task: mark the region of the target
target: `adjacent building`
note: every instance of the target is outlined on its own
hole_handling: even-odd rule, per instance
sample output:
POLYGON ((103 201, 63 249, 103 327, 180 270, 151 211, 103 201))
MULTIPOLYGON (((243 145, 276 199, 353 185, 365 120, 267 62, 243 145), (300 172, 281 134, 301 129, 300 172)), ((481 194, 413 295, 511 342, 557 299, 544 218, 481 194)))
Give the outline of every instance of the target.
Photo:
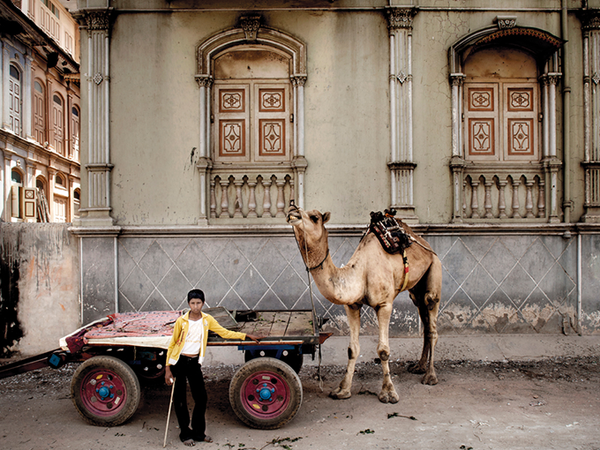
POLYGON ((19 1, 1 0, 0 5, 0 66, 1 82, 0 105, 0 192, 2 200, 0 204, 0 219, 6 222, 72 222, 78 215, 80 200, 80 182, 79 143, 81 110, 79 82, 79 26, 61 2, 50 0, 23 0, 19 1))

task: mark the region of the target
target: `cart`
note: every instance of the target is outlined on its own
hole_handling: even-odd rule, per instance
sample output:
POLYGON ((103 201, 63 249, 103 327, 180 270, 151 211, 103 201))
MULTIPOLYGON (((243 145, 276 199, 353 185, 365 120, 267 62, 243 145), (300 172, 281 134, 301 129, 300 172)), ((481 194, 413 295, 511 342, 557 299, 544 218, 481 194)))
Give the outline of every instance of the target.
MULTIPOLYGON (((60 348, 19 362, 0 367, 0 378, 47 366, 58 368, 68 362, 81 362, 71 380, 71 396, 77 410, 88 423, 100 426, 117 426, 131 418, 138 408, 141 396, 140 382, 163 382, 167 349, 171 339, 174 322, 184 311, 155 311, 114 314, 85 326, 60 340, 60 348)), ((236 371, 229 385, 229 400, 234 412, 241 422, 253 428, 266 429, 280 428, 293 419, 301 406, 303 395, 302 386, 298 373, 302 366, 304 355, 315 355, 320 346, 332 333, 320 333, 322 322, 311 310, 277 311, 231 311, 220 307, 203 310, 213 316, 224 328, 264 337, 258 344, 252 341, 226 340, 210 333, 207 346, 235 346, 244 353, 245 364, 236 371)))

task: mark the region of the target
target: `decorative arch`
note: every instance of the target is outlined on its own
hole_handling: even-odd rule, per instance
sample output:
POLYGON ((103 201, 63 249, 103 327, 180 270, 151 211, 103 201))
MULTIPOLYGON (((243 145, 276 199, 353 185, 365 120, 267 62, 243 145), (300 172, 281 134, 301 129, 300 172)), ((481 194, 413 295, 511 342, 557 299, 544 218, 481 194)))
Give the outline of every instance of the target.
POLYGON ((487 219, 497 217, 491 214, 493 199, 498 197, 499 209, 503 211, 507 205, 514 212, 499 218, 514 220, 523 218, 517 211, 525 205, 535 205, 535 214, 528 210, 526 218, 554 222, 559 221, 558 197, 558 171, 562 163, 556 156, 556 87, 561 77, 559 51, 565 41, 548 32, 537 28, 516 26, 516 17, 498 16, 495 20, 495 24, 462 37, 449 48, 449 77, 452 97, 452 155, 450 166, 453 176, 453 222, 462 222, 465 218, 480 218, 476 215, 465 216, 466 197, 473 199, 472 208, 477 205, 477 194, 485 207, 487 219), (540 154, 542 162, 527 165, 526 182, 513 182, 511 187, 504 183, 485 183, 485 187, 468 181, 478 177, 479 172, 498 177, 503 180, 512 176, 511 171, 522 171, 518 161, 509 164, 489 161, 469 162, 465 160, 465 136, 463 121, 466 113, 463 109, 465 90, 463 86, 466 78, 465 63, 470 56, 482 49, 511 48, 531 55, 537 63, 538 84, 533 86, 540 92, 540 111, 542 118, 540 154), (505 200, 504 195, 511 196, 505 200))
POLYGON ((231 47, 255 43, 266 45, 289 55, 292 61, 291 77, 306 76, 306 45, 294 37, 277 30, 266 27, 260 25, 260 17, 241 17, 239 27, 220 32, 200 43, 197 48, 197 72, 196 79, 212 76, 212 60, 213 56, 231 47))
POLYGON ((462 73, 462 62, 472 53, 484 47, 501 45, 523 49, 534 55, 539 64, 543 67, 547 60, 551 56, 561 48, 565 41, 541 29, 526 27, 516 27, 516 20, 502 19, 497 19, 498 26, 488 27, 474 32, 462 38, 450 47, 449 52, 451 74, 462 73))
MULTIPOLYGON (((214 59, 228 50, 240 47, 258 45, 285 56, 290 60, 289 75, 292 88, 293 118, 292 130, 293 140, 291 144, 292 160, 290 169, 293 173, 294 196, 299 207, 304 205, 304 173, 307 165, 304 155, 304 86, 307 78, 306 71, 307 53, 305 44, 297 38, 283 32, 261 25, 261 16, 241 17, 237 27, 219 32, 199 43, 196 48, 197 71, 195 78, 199 87, 199 108, 200 112, 199 129, 199 159, 197 165, 200 175, 200 224, 208 224, 209 215, 208 213, 210 200, 211 218, 214 214, 214 193, 211 189, 209 177, 214 162, 210 152, 212 139, 211 132, 211 103, 214 78, 214 59)), ((253 197, 249 202, 256 202, 253 197)), ((242 195, 238 189, 238 197, 242 195)), ((281 216, 278 211, 277 217, 281 216)))

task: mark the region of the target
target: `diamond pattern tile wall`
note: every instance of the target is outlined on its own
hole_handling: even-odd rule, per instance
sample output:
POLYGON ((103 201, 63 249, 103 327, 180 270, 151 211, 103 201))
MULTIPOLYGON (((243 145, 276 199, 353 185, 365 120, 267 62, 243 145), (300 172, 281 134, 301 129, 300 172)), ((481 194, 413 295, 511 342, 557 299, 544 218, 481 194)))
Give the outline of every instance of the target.
MULTIPOLYGON (((309 309, 313 302, 318 313, 332 320, 334 328, 344 330, 345 314, 343 308, 324 299, 312 283, 312 298, 306 271, 293 237, 194 237, 138 238, 118 238, 118 283, 119 307, 121 311, 139 311, 157 309, 180 309, 186 306, 186 293, 193 288, 201 288, 206 292, 208 306, 222 306, 232 309, 309 309)), ((573 316, 576 299, 576 247, 573 240, 566 240, 559 236, 445 236, 427 236, 443 263, 443 284, 439 323, 440 332, 461 334, 482 331, 500 333, 533 332, 557 332, 551 327, 573 316)), ((418 315, 407 294, 402 292, 396 301, 391 335, 404 335, 417 332, 418 315)), ((334 263, 339 266, 346 263, 358 244, 360 237, 330 236, 330 250, 334 263)), ((363 323, 366 328, 373 327, 377 317, 371 309, 363 307, 363 323)))

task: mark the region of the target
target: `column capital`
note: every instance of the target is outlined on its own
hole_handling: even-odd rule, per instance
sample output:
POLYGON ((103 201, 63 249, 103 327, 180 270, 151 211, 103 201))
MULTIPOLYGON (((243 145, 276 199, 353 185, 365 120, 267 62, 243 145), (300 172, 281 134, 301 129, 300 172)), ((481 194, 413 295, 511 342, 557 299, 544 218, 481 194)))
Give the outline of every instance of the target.
POLYGON ((210 88, 212 85, 214 81, 213 77, 209 75, 196 75, 195 78, 198 85, 200 87, 210 88))
POLYGON ((294 75, 296 76, 291 76, 290 78, 292 85, 297 86, 304 86, 306 82, 307 78, 307 76, 305 75, 294 75))
POLYGON ((579 15, 580 20, 582 24, 582 31, 586 32, 593 31, 600 31, 600 9, 590 9, 588 10, 582 11, 579 15))
POLYGON ((109 8, 105 9, 94 9, 84 10, 74 15, 75 19, 80 23, 81 27, 89 31, 109 31, 111 27, 111 20, 113 16, 114 10, 113 8, 109 8))
POLYGON ((388 28, 390 32, 399 29, 407 29, 411 30, 413 25, 413 18, 418 12, 418 8, 406 8, 388 7, 386 9, 388 17, 388 28))
POLYGON ((452 86, 462 86, 466 77, 466 75, 462 73, 454 73, 450 74, 450 81, 452 86))

